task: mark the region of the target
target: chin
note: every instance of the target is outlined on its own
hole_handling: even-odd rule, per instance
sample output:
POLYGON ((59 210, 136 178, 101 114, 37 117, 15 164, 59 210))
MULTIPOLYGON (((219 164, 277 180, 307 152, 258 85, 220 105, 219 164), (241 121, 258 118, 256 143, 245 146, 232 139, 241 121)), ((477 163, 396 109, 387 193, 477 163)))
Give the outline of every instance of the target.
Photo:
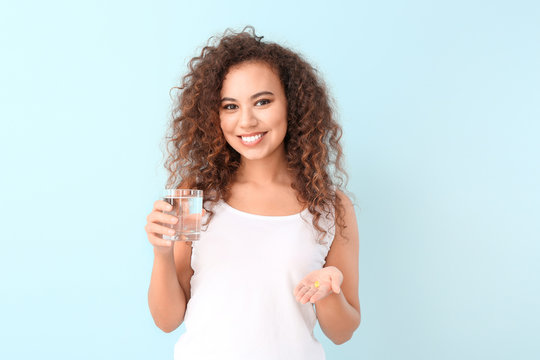
POLYGON ((263 159, 269 155, 267 154, 251 154, 247 152, 243 153, 240 153, 241 157, 246 160, 259 160, 263 159))

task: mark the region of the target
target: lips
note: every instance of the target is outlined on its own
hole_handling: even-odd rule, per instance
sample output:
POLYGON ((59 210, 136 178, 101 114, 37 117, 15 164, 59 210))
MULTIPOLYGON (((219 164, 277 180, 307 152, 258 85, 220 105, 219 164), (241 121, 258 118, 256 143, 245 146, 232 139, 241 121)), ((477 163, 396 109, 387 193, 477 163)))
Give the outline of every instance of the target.
POLYGON ((238 136, 243 145, 248 146, 253 146, 259 143, 264 137, 267 132, 259 132, 255 133, 252 133, 239 136, 238 136))

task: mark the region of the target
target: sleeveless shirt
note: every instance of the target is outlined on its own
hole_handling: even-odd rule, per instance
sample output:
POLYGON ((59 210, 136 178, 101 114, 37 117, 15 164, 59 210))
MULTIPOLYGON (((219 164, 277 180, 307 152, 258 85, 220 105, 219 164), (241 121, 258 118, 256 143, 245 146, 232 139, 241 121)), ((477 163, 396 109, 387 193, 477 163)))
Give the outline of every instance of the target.
POLYGON ((207 227, 203 227, 199 241, 192 242, 191 266, 194 272, 191 279, 191 297, 187 305, 184 319, 185 329, 174 346, 174 360, 271 360, 325 360, 324 349, 312 333, 317 319, 313 303, 302 304, 296 301, 293 289, 307 274, 323 267, 335 234, 333 216, 320 215, 319 225, 328 232, 319 244, 319 233, 312 224, 312 214, 306 209, 297 214, 286 216, 264 216, 247 213, 233 208, 221 199, 213 207, 214 216, 207 227))

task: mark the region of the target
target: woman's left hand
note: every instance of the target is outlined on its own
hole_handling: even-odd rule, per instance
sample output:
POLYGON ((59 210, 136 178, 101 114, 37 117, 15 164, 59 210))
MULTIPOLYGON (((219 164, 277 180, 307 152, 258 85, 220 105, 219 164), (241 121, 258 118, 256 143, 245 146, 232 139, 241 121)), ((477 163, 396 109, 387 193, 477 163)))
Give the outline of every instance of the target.
POLYGON ((330 266, 309 273, 294 289, 295 299, 305 305, 308 301, 315 304, 315 302, 324 298, 333 292, 336 293, 340 293, 340 287, 343 281, 343 274, 336 266, 330 266))

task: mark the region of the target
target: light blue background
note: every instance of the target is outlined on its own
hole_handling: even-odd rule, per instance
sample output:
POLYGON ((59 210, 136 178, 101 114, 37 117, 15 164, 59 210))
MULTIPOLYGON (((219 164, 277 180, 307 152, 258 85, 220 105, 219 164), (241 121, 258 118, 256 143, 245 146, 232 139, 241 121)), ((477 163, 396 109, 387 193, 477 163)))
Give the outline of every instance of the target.
POLYGON ((260 35, 299 51, 321 71, 336 101, 344 131, 343 141, 350 178, 349 190, 356 195, 360 240, 360 297, 363 322, 350 342, 336 347, 316 329, 330 359, 538 359, 540 241, 540 122, 540 7, 536 1, 301 1, 216 1, 199 3, 183 1, 88 1, 3 1, 0 7, 1 218, 2 223, 0 359, 172 359, 174 344, 184 327, 166 335, 154 325, 146 304, 153 254, 144 231, 145 220, 166 181, 161 144, 170 110, 169 88, 177 85, 189 59, 197 54, 210 36, 251 23, 260 35))

